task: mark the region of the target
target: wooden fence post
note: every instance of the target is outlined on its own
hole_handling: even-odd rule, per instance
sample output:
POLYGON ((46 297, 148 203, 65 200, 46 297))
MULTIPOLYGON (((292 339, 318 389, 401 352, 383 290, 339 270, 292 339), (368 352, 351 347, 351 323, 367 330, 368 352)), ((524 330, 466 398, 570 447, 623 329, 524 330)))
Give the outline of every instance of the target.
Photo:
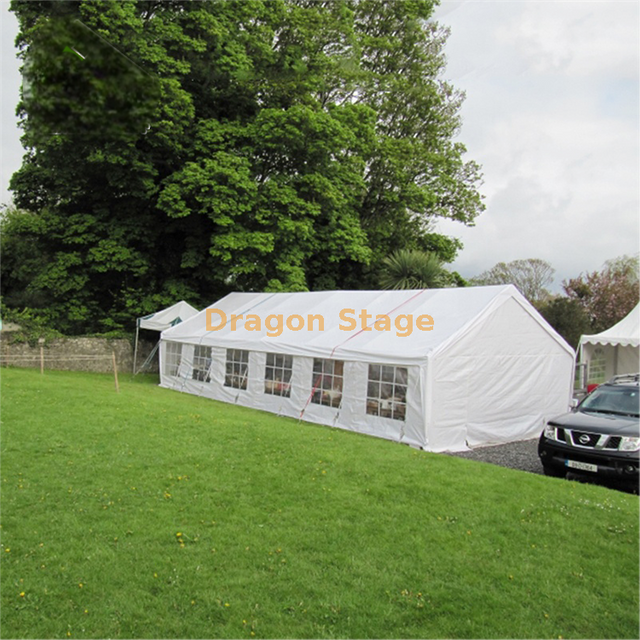
POLYGON ((45 339, 41 337, 38 341, 40 348, 40 370, 41 376, 44 372, 44 349, 43 344, 44 346, 45 339))
POLYGON ((116 392, 119 393, 119 387, 117 369, 115 351, 112 351, 112 359, 113 367, 116 392))

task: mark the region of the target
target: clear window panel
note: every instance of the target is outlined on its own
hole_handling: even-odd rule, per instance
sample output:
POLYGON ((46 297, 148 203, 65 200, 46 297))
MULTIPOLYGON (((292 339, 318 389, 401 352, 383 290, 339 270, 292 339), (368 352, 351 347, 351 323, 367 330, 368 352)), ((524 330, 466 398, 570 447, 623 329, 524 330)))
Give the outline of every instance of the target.
POLYGON ((247 390, 249 352, 244 350, 232 349, 227 349, 227 357, 225 369, 225 379, 224 386, 247 390))
POLYGON ((606 360, 604 350, 601 348, 596 348, 589 363, 588 380, 589 383, 601 383, 605 381, 606 375, 606 360))
POLYGON ((366 414, 397 420, 404 421, 406 416, 406 399, 407 393, 408 371, 406 367, 402 367, 390 365, 369 365, 369 379, 367 391, 366 414))
POLYGON ((385 382, 394 382, 394 367, 386 365, 382 367, 382 380, 385 382))
POLYGON ((264 390, 265 394, 276 395, 290 398, 293 357, 286 355, 267 354, 265 370, 265 386, 264 390))
POLYGON ((178 376, 179 369, 181 362, 182 344, 172 342, 168 342, 166 345, 164 371, 167 376, 178 376))
POLYGON ((343 361, 316 358, 314 361, 312 379, 312 388, 313 390, 311 402, 335 408, 339 408, 341 404, 343 389, 343 373, 344 365, 343 361))
POLYGON ((212 360, 211 353, 211 347, 205 347, 197 344, 194 348, 194 353, 192 379, 203 382, 210 382, 210 369, 212 360))

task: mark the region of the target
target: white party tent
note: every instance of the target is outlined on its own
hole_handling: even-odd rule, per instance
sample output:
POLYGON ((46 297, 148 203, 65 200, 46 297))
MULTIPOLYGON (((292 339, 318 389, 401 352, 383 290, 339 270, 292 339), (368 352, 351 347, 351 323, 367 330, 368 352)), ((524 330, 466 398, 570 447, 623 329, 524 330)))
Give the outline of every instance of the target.
MULTIPOLYGON (((152 330, 157 332, 161 332, 181 322, 198 314, 198 310, 193 307, 185 301, 181 301, 169 307, 137 319, 133 363, 133 372, 136 373, 136 367, 138 346, 139 332, 140 329, 152 330)), ((155 353, 155 348, 149 356, 148 361, 155 353)))
POLYGON ((161 333, 161 386, 168 388, 397 441, 433 451, 453 451, 534 437, 542 430, 545 419, 567 410, 571 400, 575 353, 512 285, 483 287, 400 291, 341 291, 289 293, 232 293, 192 318, 161 333))
POLYGON ((580 362, 587 366, 587 383, 602 383, 615 375, 640 372, 640 303, 624 318, 612 327, 598 334, 581 336, 579 348, 580 362))

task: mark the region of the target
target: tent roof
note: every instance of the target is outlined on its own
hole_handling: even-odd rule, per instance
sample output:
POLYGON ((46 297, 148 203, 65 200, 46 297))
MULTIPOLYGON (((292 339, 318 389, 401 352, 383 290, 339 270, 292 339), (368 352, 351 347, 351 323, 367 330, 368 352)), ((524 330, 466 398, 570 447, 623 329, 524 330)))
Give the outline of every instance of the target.
POLYGON ((161 332, 186 320, 193 317, 199 313, 198 310, 193 307, 185 301, 180 301, 172 306, 140 318, 137 320, 139 328, 153 330, 161 332))
POLYGON ((612 327, 598 334, 586 335, 581 336, 580 345, 586 344, 617 345, 626 346, 628 345, 636 347, 640 346, 640 304, 638 304, 628 315, 612 327))
MULTIPOLYGON (((440 351, 510 299, 514 299, 525 308, 541 327, 541 334, 547 333, 573 355, 572 350, 512 285, 443 289, 376 291, 344 291, 277 293, 231 293, 208 308, 222 310, 227 316, 227 324, 218 331, 206 331, 206 309, 187 321, 163 332, 162 339, 167 340, 268 352, 369 361, 374 357, 380 362, 411 363, 440 351), (305 324, 301 331, 292 331, 285 326, 280 336, 268 336, 265 321, 271 314, 282 315, 284 320, 294 314, 303 316, 305 324), (372 327, 378 314, 388 315, 391 320, 391 331, 362 330, 359 315, 362 309, 372 315, 367 326, 372 327), (230 317, 232 313, 238 315, 256 314, 261 320, 261 331, 249 331, 242 320, 237 323, 235 331, 231 329, 230 317), (396 317, 411 313, 414 323, 412 333, 406 337, 398 337, 395 326, 396 317), (419 331, 415 325, 416 318, 424 313, 434 319, 434 328, 430 331, 419 331), (320 314, 324 319, 324 331, 319 331, 317 321, 312 332, 308 330, 307 314, 320 314), (358 323, 354 329, 340 330, 348 324, 339 314, 346 309, 354 310, 347 315, 358 323)), ((220 315, 213 313, 211 320, 214 327, 221 323, 220 315)), ((273 327, 277 319, 271 319, 273 327)))

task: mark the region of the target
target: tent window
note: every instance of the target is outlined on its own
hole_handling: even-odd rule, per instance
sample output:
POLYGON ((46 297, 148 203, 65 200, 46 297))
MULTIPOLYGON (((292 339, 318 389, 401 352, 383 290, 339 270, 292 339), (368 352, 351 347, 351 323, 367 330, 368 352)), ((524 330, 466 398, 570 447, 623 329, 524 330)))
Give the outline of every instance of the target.
POLYGON ((165 369, 165 375, 170 376, 177 376, 181 362, 182 344, 173 342, 166 342, 165 361, 164 365, 165 369))
POLYGON ((210 368, 212 359, 211 356, 211 347, 196 345, 194 349, 193 368, 192 379, 203 382, 210 382, 210 368))
POLYGON ((406 413, 406 403, 408 372, 406 367, 374 364, 376 365, 369 365, 366 413, 372 415, 404 421, 406 413))
POLYGON ((267 353, 265 372, 265 394, 277 395, 286 397, 290 397, 290 382, 292 374, 292 356, 288 355, 282 355, 267 353))
POLYGON ((594 350, 593 356, 590 360, 589 365, 589 372, 588 379, 590 383, 601 383, 605 381, 606 375, 606 360, 604 351, 601 347, 594 350))
POLYGON ((312 380, 312 402, 318 404, 334 407, 339 407, 341 403, 343 384, 343 369, 344 365, 343 361, 336 360, 320 359, 315 358, 314 362, 312 380))
POLYGON ((247 386, 248 370, 249 351, 234 349, 227 349, 226 356, 226 373, 224 386, 246 390, 247 386))

